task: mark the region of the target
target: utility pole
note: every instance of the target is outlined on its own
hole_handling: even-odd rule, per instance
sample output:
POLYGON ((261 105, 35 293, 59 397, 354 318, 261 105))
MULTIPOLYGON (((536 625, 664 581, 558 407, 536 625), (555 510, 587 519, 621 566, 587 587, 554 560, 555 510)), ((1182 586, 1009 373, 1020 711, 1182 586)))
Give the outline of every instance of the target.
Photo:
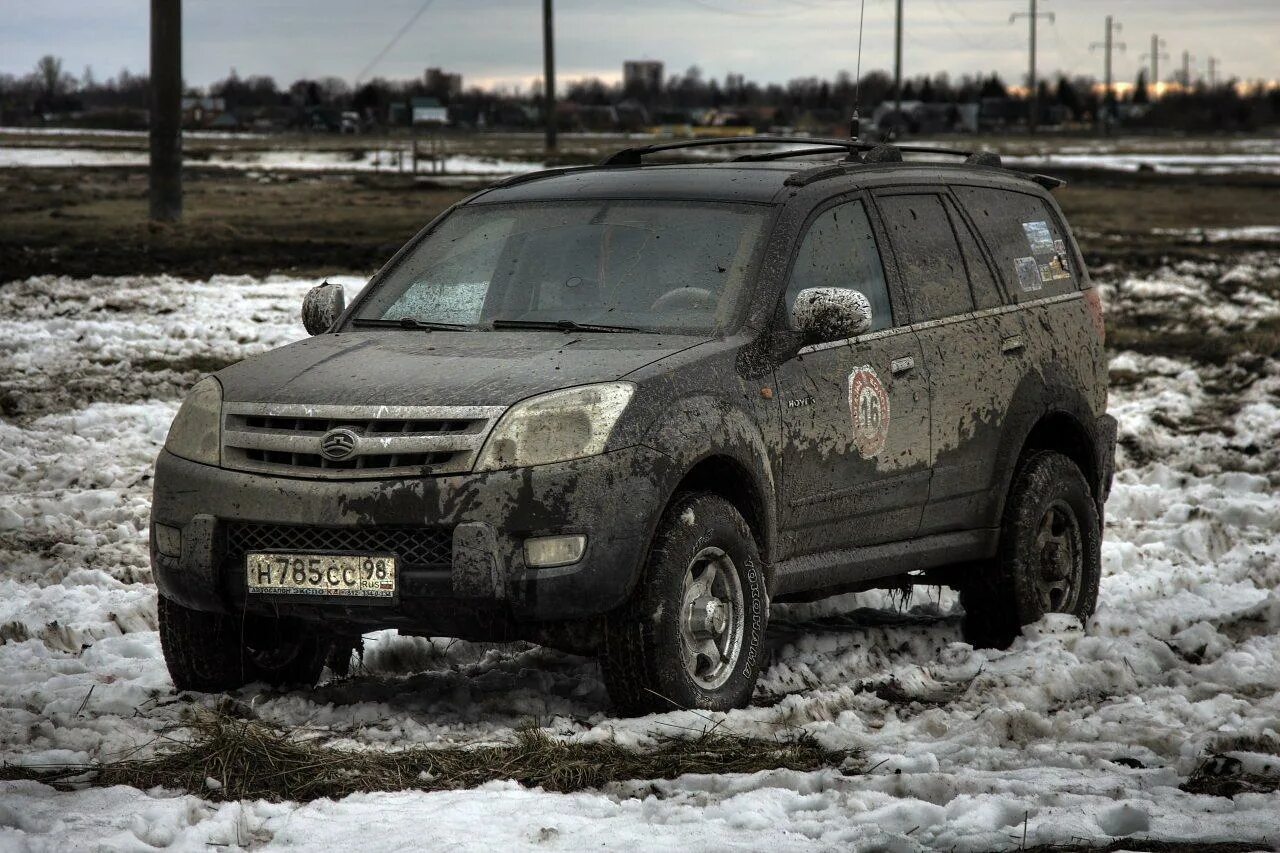
POLYGON ((1036 131, 1039 115, 1039 92, 1036 67, 1037 23, 1040 17, 1046 17, 1052 23, 1057 22, 1053 12, 1046 13, 1037 11, 1037 0, 1030 0, 1030 13, 1016 13, 1010 15, 1010 24, 1014 23, 1019 17, 1027 17, 1029 21, 1029 75, 1030 109, 1028 125, 1028 131, 1033 135, 1036 131))
POLYGON ((894 82, 896 121, 901 121, 902 99, 902 58, 903 36, 903 0, 896 0, 895 51, 894 65, 895 69, 894 82))
POLYGON ((1123 43, 1114 43, 1113 32, 1121 29, 1121 24, 1114 22, 1113 16, 1108 15, 1106 19, 1105 38, 1101 43, 1095 42, 1090 45, 1090 51, 1100 48, 1105 51, 1104 70, 1103 112, 1100 123, 1102 131, 1108 134, 1113 110, 1113 86, 1112 61, 1113 49, 1117 48, 1123 51, 1127 48, 1123 43))
POLYGON ((1168 53, 1162 53, 1162 49, 1166 44, 1165 40, 1158 37, 1158 35, 1153 33, 1151 37, 1151 47, 1150 52, 1140 57, 1140 61, 1149 59, 1150 63, 1151 85, 1153 89, 1158 86, 1160 80, 1159 75, 1159 64, 1161 59, 1169 59, 1168 53))
POLYGON ((554 42, 553 7, 553 0, 543 0, 544 79, 544 102, 546 126, 545 131, 545 146, 547 151, 554 151, 557 145, 554 42))
POLYGON ((150 41, 149 186, 150 219, 166 223, 180 221, 182 214, 182 174, 181 104, 182 84, 181 59, 181 0, 151 0, 150 41))
POLYGON ((1184 50, 1182 54, 1182 63, 1181 80, 1184 90, 1190 91, 1191 87, 1191 63, 1194 57, 1188 51, 1184 50))
POLYGON ((1207 61, 1208 65, 1208 78, 1210 90, 1216 89, 1217 81, 1217 68, 1220 61, 1215 57, 1210 56, 1207 61))

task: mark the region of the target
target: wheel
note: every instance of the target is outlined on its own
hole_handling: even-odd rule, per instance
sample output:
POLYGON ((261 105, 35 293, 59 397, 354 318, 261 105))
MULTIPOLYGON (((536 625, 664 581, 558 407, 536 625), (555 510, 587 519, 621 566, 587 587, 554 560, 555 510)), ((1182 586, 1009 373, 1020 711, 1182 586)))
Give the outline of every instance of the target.
POLYGON ((960 586, 960 598, 964 611, 962 630, 966 641, 977 647, 1006 648, 1019 634, 1023 626, 1039 620, 1045 613, 1070 613, 1084 622, 1095 610, 1101 571, 1099 513, 1085 478, 1075 462, 1060 453, 1040 450, 1027 458, 1018 469, 1005 504, 997 558, 960 586))
POLYGON ((176 689, 203 692, 221 692, 235 689, 260 680, 276 687, 294 685, 313 686, 319 678, 330 645, 295 621, 247 614, 242 617, 191 610, 160 595, 158 599, 159 632, 165 660, 176 689))
POLYGON ((666 510, 654 538, 643 575, 627 604, 608 616, 601 665, 609 695, 621 713, 633 715, 686 708, 722 710, 745 706, 750 700, 762 660, 769 599, 756 543, 745 521, 728 500, 706 493, 680 495, 666 510))

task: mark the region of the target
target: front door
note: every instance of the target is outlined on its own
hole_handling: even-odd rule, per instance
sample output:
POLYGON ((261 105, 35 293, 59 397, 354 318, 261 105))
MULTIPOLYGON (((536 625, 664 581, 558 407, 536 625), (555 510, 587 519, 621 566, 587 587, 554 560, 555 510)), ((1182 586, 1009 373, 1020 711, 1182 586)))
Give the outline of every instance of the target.
POLYGON ((775 373, 781 401, 783 452, 783 554, 794 556, 906 539, 915 535, 928 494, 930 445, 927 377, 918 340, 909 327, 897 327, 875 232, 864 201, 855 199, 821 210, 810 222, 793 267, 784 305, 789 309, 799 291, 815 287, 841 287, 860 291, 872 302, 873 330, 855 338, 811 344, 778 366, 775 373))

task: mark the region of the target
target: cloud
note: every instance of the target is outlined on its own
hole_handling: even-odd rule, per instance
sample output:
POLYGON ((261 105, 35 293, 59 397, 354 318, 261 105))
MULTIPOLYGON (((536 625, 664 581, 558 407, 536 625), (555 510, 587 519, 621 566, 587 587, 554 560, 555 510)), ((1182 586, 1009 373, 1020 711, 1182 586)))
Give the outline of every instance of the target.
MULTIPOLYGON (((735 71, 762 82, 831 74, 856 67, 858 9, 854 0, 652 0, 640 5, 613 0, 557 0, 557 69, 562 80, 593 75, 616 77, 625 58, 663 59, 669 75, 696 64, 712 77, 735 71)), ((333 75, 353 79, 422 4, 422 0, 353 3, 348 0, 185 0, 184 65, 189 82, 200 86, 224 76, 233 66, 242 75, 269 74, 286 83, 299 77, 333 75)), ((1175 60, 1164 65, 1171 72, 1185 49, 1192 51, 1201 67, 1210 54, 1221 58, 1223 74, 1250 77, 1277 77, 1274 37, 1280 30, 1280 4, 1272 0, 1234 0, 1208 5, 1199 0, 1167 0, 1160 4, 1120 0, 1041 0, 1040 8, 1055 15, 1056 23, 1042 22, 1039 67, 1046 74, 1059 70, 1100 76, 1102 60, 1088 45, 1101 39, 1104 15, 1114 12, 1123 23, 1128 52, 1116 56, 1116 78, 1133 78, 1153 29, 1160 29, 1175 60)), ((541 74, 540 4, 531 0, 433 0, 421 18, 371 74, 392 77, 418 76, 429 65, 461 71, 468 82, 529 82, 541 74)), ((140 72, 147 66, 147 5, 139 0, 52 1, 43 3, 10 3, 0 35, 0 72, 26 73, 43 53, 62 55, 69 70, 92 65, 100 77, 126 66, 140 72)), ((955 74, 997 71, 1014 81, 1026 74, 1026 21, 1009 24, 1009 13, 1025 11, 1023 0, 906 0, 904 64, 907 75, 945 71, 955 74)), ((893 2, 867 0, 863 70, 892 66, 893 2)))

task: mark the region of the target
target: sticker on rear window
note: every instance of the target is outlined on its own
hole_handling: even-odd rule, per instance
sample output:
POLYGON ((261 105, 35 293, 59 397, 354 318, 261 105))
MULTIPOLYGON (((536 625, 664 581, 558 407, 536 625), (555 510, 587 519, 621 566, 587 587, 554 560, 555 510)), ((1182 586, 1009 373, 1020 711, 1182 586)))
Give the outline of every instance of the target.
POLYGON ((1043 221, 1022 222, 1023 231, 1026 235, 1032 255, 1055 253, 1055 243, 1047 222, 1043 221))
POLYGON ((863 365, 852 372, 848 381, 848 400, 853 430, 853 442, 862 458, 870 459, 880 454, 886 446, 890 420, 890 404, 888 396, 875 371, 870 365, 863 365))
POLYGON ((1015 272, 1022 290, 1028 292, 1040 290, 1043 286, 1042 272, 1039 264, 1033 256, 1014 259, 1015 272))

